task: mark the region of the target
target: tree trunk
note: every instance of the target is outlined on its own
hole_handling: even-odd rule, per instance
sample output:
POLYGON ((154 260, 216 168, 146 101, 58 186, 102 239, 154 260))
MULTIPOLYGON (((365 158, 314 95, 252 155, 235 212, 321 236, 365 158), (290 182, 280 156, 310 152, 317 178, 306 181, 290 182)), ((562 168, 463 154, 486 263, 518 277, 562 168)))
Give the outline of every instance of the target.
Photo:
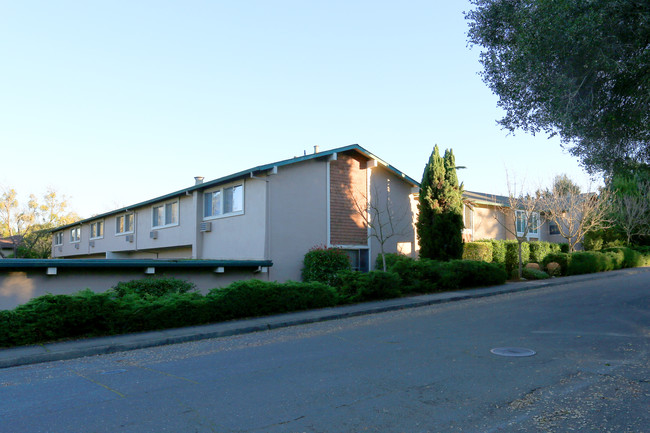
POLYGON ((521 281, 522 275, 523 266, 522 263, 522 243, 523 241, 518 238, 517 240, 518 242, 518 276, 521 281))

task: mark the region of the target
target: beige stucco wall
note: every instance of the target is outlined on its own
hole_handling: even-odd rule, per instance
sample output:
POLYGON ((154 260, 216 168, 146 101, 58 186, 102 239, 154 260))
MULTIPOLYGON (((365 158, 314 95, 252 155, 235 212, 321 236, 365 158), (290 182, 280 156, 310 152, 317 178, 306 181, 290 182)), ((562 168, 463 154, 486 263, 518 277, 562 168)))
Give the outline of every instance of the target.
MULTIPOLYGON (((52 247, 52 257, 87 258, 101 256, 156 257, 157 253, 168 248, 173 248, 181 246, 191 247, 195 239, 196 226, 193 196, 182 195, 177 198, 179 202, 179 221, 178 225, 153 229, 153 207, 158 204, 166 203, 174 200, 169 200, 133 209, 135 230, 131 234, 116 234, 116 218, 124 213, 109 216, 95 220, 91 220, 81 225, 81 238, 79 243, 70 243, 70 227, 64 231, 63 245, 52 247), (102 238, 96 239, 90 239, 90 225, 96 221, 104 221, 104 234, 102 238), (150 234, 153 230, 157 232, 157 238, 153 239, 150 234), (126 241, 132 234, 133 242, 126 241)), ((190 258, 191 254, 187 254, 183 248, 183 255, 175 258, 190 258)), ((167 257, 169 253, 164 253, 167 257)))
MULTIPOLYGON (((201 193, 199 213, 202 220, 211 222, 211 232, 197 232, 200 238, 201 252, 199 258, 210 259, 225 259, 232 260, 255 259, 263 259, 267 258, 265 254, 266 224, 267 181, 275 176, 269 176, 258 179, 245 179, 244 184, 244 213, 240 215, 235 215, 218 218, 203 219, 203 201, 201 193)), ((231 184, 222 184, 220 188, 227 187, 231 184)), ((241 184, 242 180, 233 184, 231 185, 241 184)))
POLYGON ((327 207, 328 189, 327 177, 328 168, 327 157, 306 161, 302 163, 279 167, 276 175, 269 176, 269 225, 268 250, 274 265, 269 271, 271 280, 300 280, 304 256, 310 248, 320 245, 327 245, 328 231, 327 207))
POLYGON ((371 208, 377 209, 378 215, 372 223, 377 229, 370 229, 370 268, 374 269, 377 257, 381 251, 380 243, 378 237, 388 238, 384 245, 385 252, 390 253, 398 252, 398 243, 400 252, 407 253, 412 257, 417 257, 418 249, 415 230, 416 214, 414 210, 413 190, 411 185, 398 177, 380 165, 371 169, 370 180, 370 192, 371 208), (388 209, 390 209, 394 225, 394 230, 389 226, 388 209), (383 225, 385 231, 383 236, 373 236, 374 233, 379 233, 379 225, 383 225), (390 236, 392 232, 395 236, 390 236))
POLYGON ((506 218, 506 216, 495 207, 491 206, 474 206, 473 227, 473 240, 490 239, 515 239, 506 229, 503 224, 506 223, 514 227, 511 218, 506 218))

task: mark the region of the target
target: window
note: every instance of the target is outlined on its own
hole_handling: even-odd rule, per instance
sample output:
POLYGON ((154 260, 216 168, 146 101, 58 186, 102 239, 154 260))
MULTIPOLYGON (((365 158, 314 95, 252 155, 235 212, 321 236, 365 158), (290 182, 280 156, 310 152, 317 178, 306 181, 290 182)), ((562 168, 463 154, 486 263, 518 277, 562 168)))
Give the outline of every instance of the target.
POLYGON ((76 228, 72 228, 70 232, 70 242, 73 243, 80 242, 80 238, 81 228, 79 227, 74 227, 76 228))
POLYGON ((369 272, 369 250, 365 249, 358 249, 350 250, 346 249, 345 251, 348 255, 350 262, 352 270, 356 271, 369 272))
POLYGON ((178 225, 179 217, 178 211, 179 207, 179 200, 167 203, 154 206, 153 208, 152 227, 157 228, 169 226, 178 225))
POLYGON ((221 189, 204 193, 204 218, 211 218, 243 213, 244 208, 243 201, 243 185, 237 185, 221 189))
POLYGON ((131 214, 127 214, 121 215, 116 217, 116 234, 133 233, 134 229, 134 213, 129 213, 131 214))
POLYGON ((560 233, 559 226, 554 222, 549 222, 549 234, 552 235, 559 235, 560 233))
POLYGON ((103 238, 104 232, 104 222, 102 221, 96 221, 98 222, 91 223, 90 226, 90 239, 94 239, 103 238))
POLYGON ((531 222, 528 226, 528 220, 526 212, 521 210, 516 210, 516 228, 518 236, 522 236, 528 228, 527 236, 539 236, 539 215, 537 212, 533 212, 530 214, 531 222))
POLYGON ((54 245, 62 245, 63 243, 63 234, 64 234, 61 230, 61 232, 54 233, 53 237, 54 241, 54 245))

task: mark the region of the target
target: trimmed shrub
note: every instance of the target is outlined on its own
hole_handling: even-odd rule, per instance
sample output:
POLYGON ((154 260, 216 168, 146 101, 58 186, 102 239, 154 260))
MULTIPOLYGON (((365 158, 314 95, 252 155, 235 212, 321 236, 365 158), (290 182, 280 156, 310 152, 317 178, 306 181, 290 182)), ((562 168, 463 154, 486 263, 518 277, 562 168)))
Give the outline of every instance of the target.
POLYGON ((505 266, 506 260, 506 245, 505 241, 500 241, 492 240, 493 252, 493 257, 492 262, 501 264, 505 266))
POLYGON ((528 280, 532 280, 547 279, 551 276, 547 273, 538 269, 526 267, 522 271, 522 277, 528 280))
POLYGON ((641 254, 641 258, 638 261, 639 265, 637 266, 649 266, 650 264, 650 246, 635 246, 631 248, 629 248, 641 254))
POLYGON ((472 260, 477 261, 492 262, 492 253, 493 247, 492 243, 484 242, 468 242, 464 243, 463 260, 472 260))
POLYGON ((320 282, 325 284, 332 285, 339 271, 351 270, 350 260, 346 252, 338 248, 315 247, 305 254, 304 261, 304 266, 302 270, 302 278, 304 282, 320 282))
POLYGON ((12 310, 0 310, 0 348, 5 347, 10 347, 19 344, 18 338, 20 337, 21 324, 17 317, 16 313, 12 310))
POLYGON ((424 279, 425 271, 424 273, 425 264, 431 260, 427 259, 420 259, 416 260, 405 256, 401 256, 388 269, 388 271, 398 274, 401 280, 401 293, 423 293, 427 291, 424 287, 428 284, 424 279))
MULTIPOLYGON (((441 264, 443 268, 441 274, 448 272, 453 279, 453 287, 444 287, 444 289, 454 289, 459 288, 463 289, 475 287, 504 284, 507 278, 505 270, 503 266, 498 264, 466 260, 456 260, 450 262, 441 264)), ((450 281, 443 281, 442 283, 450 284, 450 281)))
POLYGON ((304 283, 292 282, 281 283, 256 280, 236 281, 222 289, 212 289, 207 296, 209 302, 210 318, 214 321, 276 314, 308 309, 330 307, 336 305, 338 301, 338 296, 334 288, 319 282, 304 283))
POLYGON ((558 244, 560 247, 560 252, 569 254, 569 251, 570 247, 568 243, 562 243, 558 244))
POLYGON ((351 302, 357 302, 369 300, 387 299, 392 298, 399 297, 401 294, 400 288, 401 280, 398 274, 393 272, 374 271, 367 273, 351 271, 344 271, 338 274, 337 289, 340 297, 345 300, 351 302))
POLYGON ((604 265, 602 254, 595 252, 576 252, 571 254, 571 258, 567 268, 566 275, 575 275, 599 272, 604 265))
MULTIPOLYGON (((506 254, 505 265, 507 274, 512 274, 513 270, 518 270, 519 262, 518 242, 513 240, 505 241, 506 250, 506 254)), ((526 241, 521 243, 522 261, 522 266, 525 266, 529 261, 530 252, 529 245, 526 241)))
MULTIPOLYGON (((386 267, 387 271, 399 260, 403 258, 410 258, 402 254, 396 253, 385 253, 386 267)), ((383 270, 383 266, 382 255, 378 253, 375 263, 375 270, 383 270)))
POLYGON ((119 298, 132 294, 143 298, 148 297, 152 297, 156 298, 170 294, 181 294, 196 291, 195 285, 190 282, 173 278, 146 278, 125 282, 120 282, 110 290, 119 298))
POLYGON ((95 293, 89 290, 85 290, 76 294, 70 295, 45 295, 31 300, 13 310, 14 315, 13 320, 18 327, 14 329, 13 337, 15 344, 32 344, 44 341, 50 341, 68 338, 108 335, 116 332, 114 324, 119 313, 119 304, 107 293, 95 293))
POLYGON ((530 241, 529 244, 530 255, 529 258, 530 262, 541 263, 546 256, 551 253, 551 243, 544 241, 530 241))
POLYGON ((561 267, 559 263, 555 262, 551 262, 546 265, 547 274, 548 273, 551 277, 560 276, 561 274, 561 267))
POLYGON ((424 259, 419 260, 399 261, 390 269, 399 275, 402 281, 402 293, 429 293, 490 285, 503 284, 506 280, 506 274, 503 265, 470 260, 453 260, 449 262, 442 262, 424 259))
POLYGON ((505 241, 500 240, 488 239, 483 239, 474 242, 487 243, 492 244, 492 262, 495 263, 505 264, 506 250, 505 241))
POLYGON ((120 333, 173 328, 205 324, 211 322, 211 317, 207 299, 199 293, 172 293, 152 299, 133 297, 124 297, 120 305, 121 311, 115 324, 120 333))
POLYGON ((548 264, 552 262, 558 263, 560 267, 558 272, 553 275, 567 275, 568 264, 571 260, 571 255, 564 253, 552 253, 546 256, 543 261, 543 268, 548 269, 548 264))
POLYGON ((636 250, 631 248, 625 247, 614 247, 601 250, 605 253, 618 253, 623 254, 623 263, 621 267, 625 268, 629 268, 643 266, 645 265, 645 260, 643 254, 636 250))

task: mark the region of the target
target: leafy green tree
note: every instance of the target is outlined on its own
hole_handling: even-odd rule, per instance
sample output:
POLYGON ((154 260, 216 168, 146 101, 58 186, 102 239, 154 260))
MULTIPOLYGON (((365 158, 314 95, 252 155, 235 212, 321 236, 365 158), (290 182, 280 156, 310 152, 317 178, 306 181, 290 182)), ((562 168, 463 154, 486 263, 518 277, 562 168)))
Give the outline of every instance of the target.
POLYGON ((419 196, 417 230, 420 248, 420 257, 439 260, 461 259, 463 250, 462 239, 463 220, 462 215, 462 186, 458 186, 454 155, 450 149, 445 152, 444 157, 440 156, 438 146, 436 145, 424 170, 419 196))
POLYGON ((68 211, 68 205, 65 197, 59 197, 54 190, 49 189, 40 201, 35 195, 31 194, 26 205, 21 206, 18 200, 16 190, 5 188, 0 197, 0 237, 9 238, 13 242, 14 257, 21 258, 46 258, 50 256, 51 248, 51 234, 49 230, 57 226, 71 223, 79 219, 76 213, 68 211))
POLYGON ((553 135, 557 134, 590 172, 611 172, 621 165, 631 162, 650 163, 650 52, 647 47, 650 36, 650 2, 635 0, 471 0, 475 8, 466 14, 469 24, 469 43, 483 47, 480 60, 484 68, 482 75, 485 82, 500 98, 498 105, 507 112, 499 124, 511 131, 518 129, 533 133, 544 131, 553 135))

